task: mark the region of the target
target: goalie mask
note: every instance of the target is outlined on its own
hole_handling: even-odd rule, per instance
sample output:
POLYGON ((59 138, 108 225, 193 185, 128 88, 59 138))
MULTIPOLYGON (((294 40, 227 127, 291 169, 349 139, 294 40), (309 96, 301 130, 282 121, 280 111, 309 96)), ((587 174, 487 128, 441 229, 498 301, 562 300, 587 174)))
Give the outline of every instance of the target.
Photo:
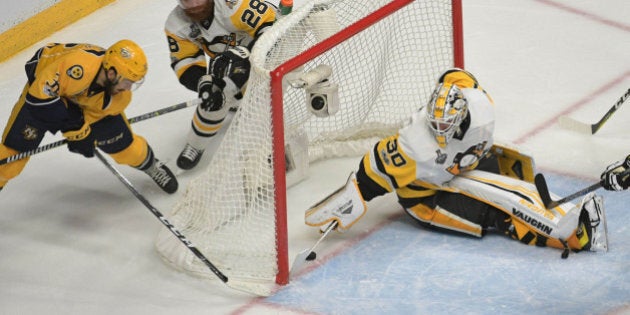
POLYGON ((468 104, 462 92, 456 85, 441 83, 436 87, 426 108, 426 118, 438 144, 441 148, 445 147, 459 129, 461 123, 466 117, 468 113, 468 104))

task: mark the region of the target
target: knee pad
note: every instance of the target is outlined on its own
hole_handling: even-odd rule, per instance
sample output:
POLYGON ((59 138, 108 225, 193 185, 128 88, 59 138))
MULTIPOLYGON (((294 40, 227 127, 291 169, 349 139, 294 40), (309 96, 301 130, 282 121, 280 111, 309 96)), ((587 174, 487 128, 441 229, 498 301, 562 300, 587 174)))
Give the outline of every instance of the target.
MULTIPOLYGON (((0 187, 2 187, 11 179, 19 175, 29 160, 29 157, 28 157, 5 164, 0 165, 0 187)), ((0 159, 4 159, 11 156, 18 154, 19 152, 15 150, 5 146, 4 144, 0 144, 0 159)))
POLYGON ((134 134, 132 143, 124 149, 118 152, 109 154, 118 164, 128 165, 137 168, 141 168, 143 164, 145 164, 147 159, 149 155, 150 149, 146 140, 142 137, 134 134))
POLYGON ((481 238, 483 230, 480 225, 460 217, 439 206, 432 208, 424 204, 418 204, 410 208, 405 208, 406 212, 421 223, 436 227, 442 229, 479 237, 481 238))

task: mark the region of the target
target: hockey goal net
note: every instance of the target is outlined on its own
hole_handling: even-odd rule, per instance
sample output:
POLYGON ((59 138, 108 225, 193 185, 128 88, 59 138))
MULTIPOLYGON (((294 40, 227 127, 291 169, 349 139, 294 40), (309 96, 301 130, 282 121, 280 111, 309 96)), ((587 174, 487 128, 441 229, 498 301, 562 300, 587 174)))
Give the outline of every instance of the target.
MULTIPOLYGON (((229 277, 282 284, 288 283, 289 262, 286 217, 286 169, 285 144, 292 156, 307 156, 306 162, 298 158, 290 163, 300 165, 320 159, 363 154, 380 138, 394 134, 408 116, 426 102, 439 74, 449 67, 462 66, 461 0, 369 0, 306 0, 288 15, 281 18, 258 41, 251 55, 252 70, 245 95, 207 169, 189 184, 181 200, 174 206, 170 221, 214 264, 229 277), (295 79, 320 65, 328 65, 332 71, 327 81, 338 85, 339 111, 326 117, 317 117, 308 108, 307 95, 312 94, 308 89, 297 87, 295 79)), ((178 269, 200 276, 215 277, 204 265, 166 229, 158 235, 156 246, 163 259, 178 269)))

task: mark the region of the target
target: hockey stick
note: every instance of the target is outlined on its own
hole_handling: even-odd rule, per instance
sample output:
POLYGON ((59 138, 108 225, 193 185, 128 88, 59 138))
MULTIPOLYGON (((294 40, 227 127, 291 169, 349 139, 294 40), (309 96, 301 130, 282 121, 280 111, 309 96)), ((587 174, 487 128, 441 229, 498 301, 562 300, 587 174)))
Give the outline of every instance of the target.
POLYGON ((161 223, 167 227, 194 255, 198 258, 223 282, 232 288, 238 290, 259 295, 268 296, 271 292, 267 289, 262 289, 252 284, 229 281, 228 277, 224 274, 211 262, 178 230, 166 219, 162 213, 155 208, 151 204, 131 183, 127 178, 110 163, 98 149, 96 149, 95 154, 104 165, 130 190, 138 200, 140 200, 151 213, 159 219, 161 223))
MULTIPOLYGON (((150 112, 134 117, 128 119, 128 123, 133 123, 145 120, 185 108, 198 105, 201 101, 198 99, 188 101, 173 105, 157 110, 150 112)), ((19 153, 0 160, 0 165, 6 164, 52 149, 63 145, 67 143, 67 139, 63 139, 58 141, 41 146, 35 149, 19 153)))
POLYGON ((303 264, 307 261, 311 261, 316 259, 316 254, 314 250, 325 237, 333 230, 337 227, 338 223, 337 221, 333 221, 326 229, 323 234, 318 240, 311 248, 301 251, 296 257, 291 268, 290 273, 292 275, 294 270, 299 270, 303 264))
POLYGON ((599 121, 593 124, 589 124, 578 121, 568 116, 561 116, 558 121, 561 126, 567 129, 576 131, 581 133, 590 134, 595 134, 621 105, 630 97, 630 87, 621 97, 608 111, 599 121))
MULTIPOLYGON (((601 181, 591 185, 576 192, 560 199, 555 201, 551 199, 549 191, 545 178, 543 174, 540 173, 535 176, 535 184, 542 201, 544 205, 547 209, 552 209, 561 204, 565 203, 574 199, 581 196, 585 195, 602 187, 602 183, 601 181)), ((630 169, 626 169, 618 175, 625 175, 630 174, 630 169)))

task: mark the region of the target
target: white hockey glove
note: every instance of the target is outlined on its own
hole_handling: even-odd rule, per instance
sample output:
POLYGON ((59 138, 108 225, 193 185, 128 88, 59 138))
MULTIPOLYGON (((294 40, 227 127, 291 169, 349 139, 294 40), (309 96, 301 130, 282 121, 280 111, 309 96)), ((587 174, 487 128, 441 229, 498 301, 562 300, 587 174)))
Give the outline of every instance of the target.
POLYGON ((617 191, 621 191, 627 189, 630 185, 630 174, 620 174, 630 168, 630 155, 623 160, 618 161, 608 166, 605 171, 601 175, 601 181, 602 185, 606 190, 617 191))
POLYGON ((319 226, 321 231, 325 230, 329 223, 333 221, 338 221, 337 231, 344 232, 360 219, 366 213, 366 204, 358 188, 355 172, 351 172, 346 184, 323 200, 306 211, 305 216, 305 223, 310 226, 319 226))

